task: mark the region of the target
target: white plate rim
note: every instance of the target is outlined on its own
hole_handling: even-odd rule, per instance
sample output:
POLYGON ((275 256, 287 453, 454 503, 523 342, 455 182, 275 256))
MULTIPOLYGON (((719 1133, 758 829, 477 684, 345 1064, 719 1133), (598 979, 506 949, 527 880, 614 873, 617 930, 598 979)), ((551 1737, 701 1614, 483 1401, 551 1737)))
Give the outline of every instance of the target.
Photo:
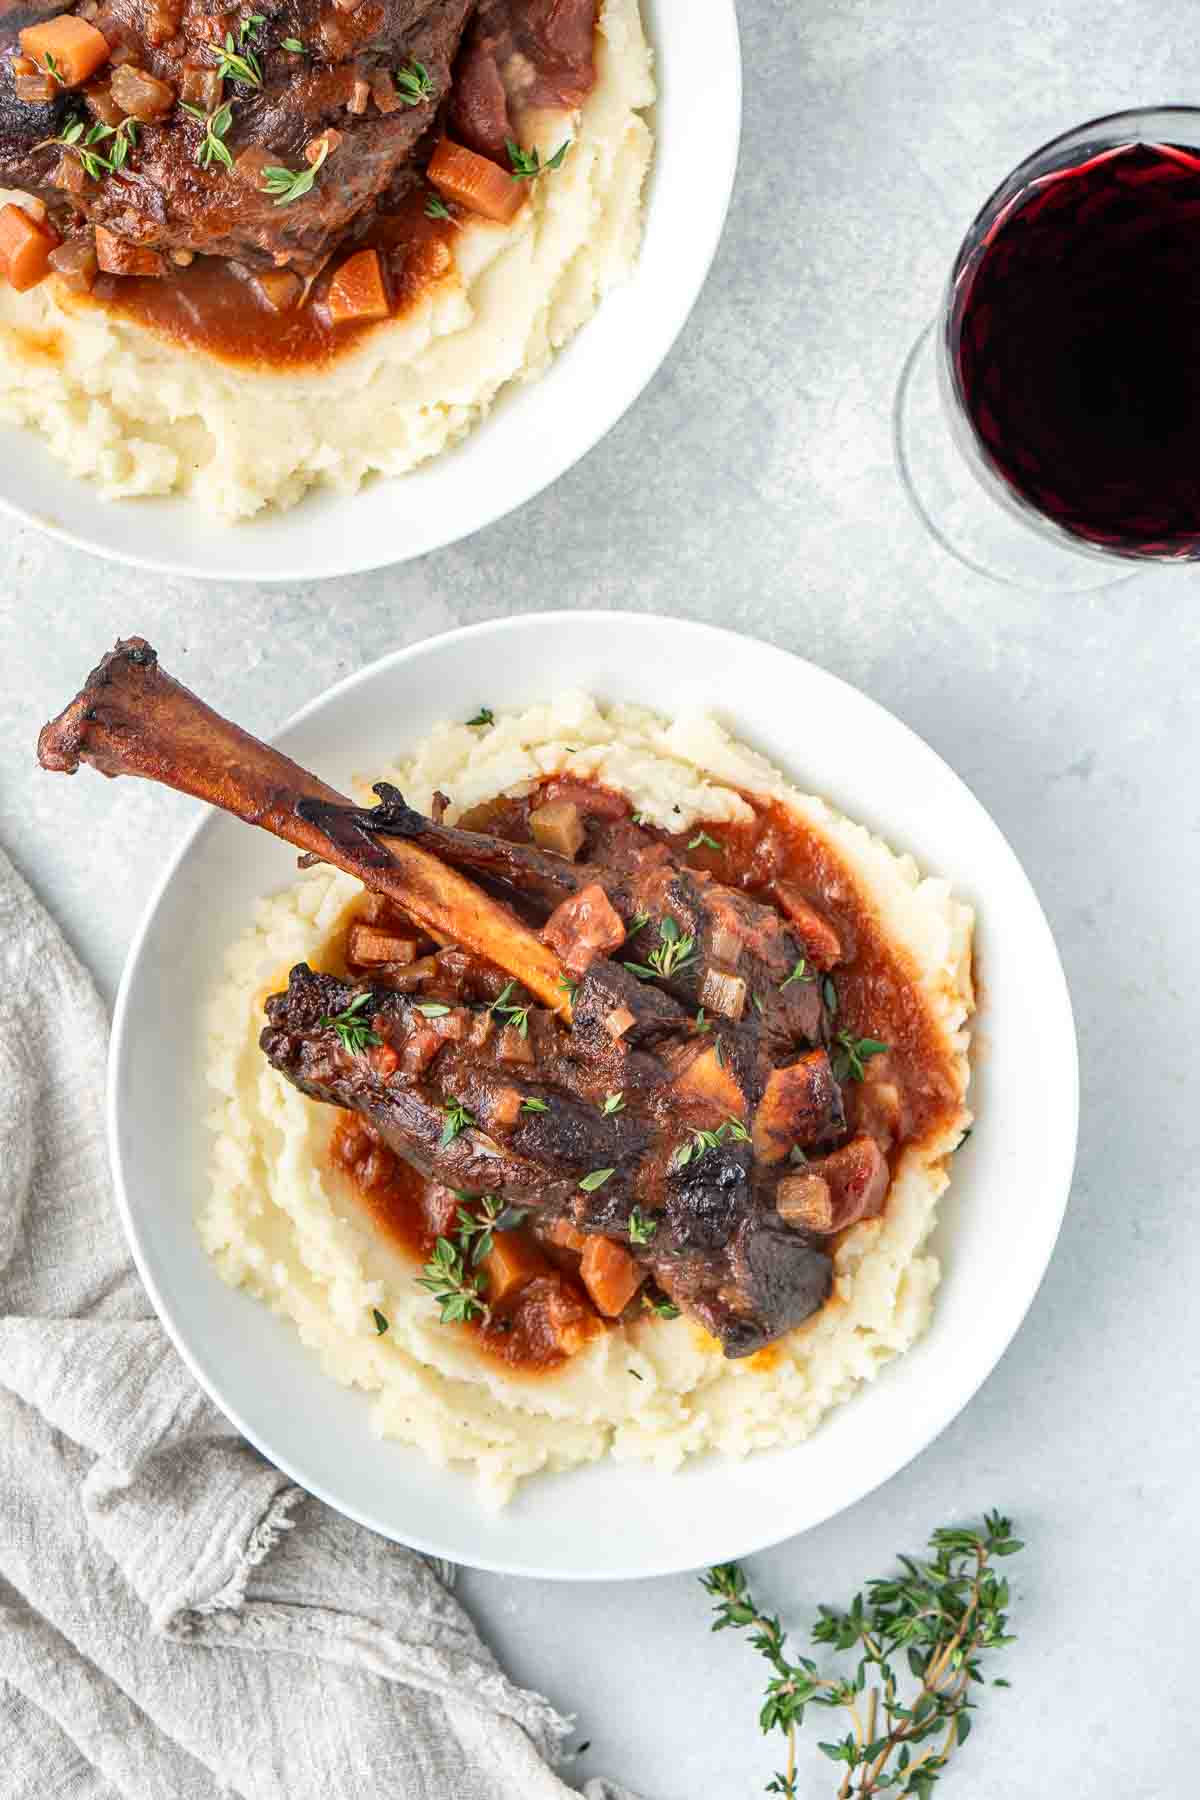
MULTIPOLYGON (((589 455, 637 402, 659 372, 684 331, 705 286, 724 234, 738 169, 743 122, 744 66, 735 0, 710 0, 721 12, 725 38, 718 67, 728 82, 726 110, 716 116, 721 129, 707 145, 703 187, 709 202, 694 222, 698 233, 691 281, 681 290, 672 317, 636 370, 617 365, 587 428, 566 454, 549 458, 527 481, 471 514, 465 527, 450 524, 381 551, 315 560, 309 546, 295 560, 270 568, 227 566, 146 553, 94 537, 9 497, 0 487, 0 513, 71 548, 145 572, 209 582, 245 582, 274 585, 336 579, 405 564, 468 539, 529 504, 589 455)), ((87 484, 56 461, 52 467, 63 483, 79 487, 88 504, 131 509, 155 500, 99 502, 87 484)), ((337 524, 359 495, 340 496, 313 489, 300 504, 331 509, 337 524)), ((375 485, 419 479, 422 471, 453 457, 457 446, 453 446, 406 477, 372 477, 375 485)), ((568 355, 586 354, 589 322, 557 354, 555 362, 568 355)), ((5 434, 17 445, 31 434, 31 428, 0 424, 0 448, 5 434)), ((345 531, 328 534, 349 545, 355 542, 352 512, 344 517, 345 531)), ((502 423, 489 417, 473 428, 469 440, 502 423)), ((254 531, 255 520, 223 528, 232 541, 238 531, 254 531)), ((539 385, 554 383, 555 367, 550 367, 539 385)), ((171 505, 191 505, 176 496, 166 496, 171 505)), ((500 404, 514 385, 510 382, 497 398, 500 404)), ((38 459, 50 453, 38 442, 38 459)))
POLYGON ((294 1459, 277 1456, 264 1433, 252 1429, 176 1326, 147 1259, 127 1186, 120 1142, 118 1090, 139 963, 159 905, 199 837, 218 817, 207 807, 187 830, 148 899, 130 944, 114 1007, 106 1088, 106 1128, 116 1204, 136 1268, 159 1319, 198 1384, 250 1444, 305 1491, 366 1528, 424 1554, 493 1573, 562 1581, 618 1581, 684 1574, 714 1561, 740 1560, 812 1530, 867 1497, 920 1456, 946 1430, 995 1371, 1019 1331, 1040 1288, 1057 1244, 1070 1195, 1077 1150, 1080 1102, 1078 1042, 1069 990, 1056 943, 1038 896, 1005 835, 960 776, 918 733, 863 691, 807 659, 750 634, 669 615, 615 610, 581 613, 561 610, 491 620, 450 630, 387 653, 340 679, 293 713, 266 741, 273 743, 361 685, 432 650, 510 632, 539 631, 585 618, 599 626, 664 626, 706 636, 714 647, 747 642, 808 670, 867 707, 910 740, 910 747, 965 797, 991 829, 998 848, 1026 890, 1056 971, 1056 992, 1046 996, 1048 1012, 1055 1011, 1070 1054, 1059 1097, 1066 1111, 1046 1189, 1058 1198, 1042 1222, 1035 1273, 1030 1276, 989 1365, 978 1373, 964 1360, 960 1371, 947 1370, 942 1400, 930 1425, 846 1496, 790 1530, 735 1536, 719 1553, 697 1561, 666 1560, 563 1570, 526 1561, 466 1555, 420 1533, 403 1532, 368 1508, 349 1504, 304 1474, 294 1459))

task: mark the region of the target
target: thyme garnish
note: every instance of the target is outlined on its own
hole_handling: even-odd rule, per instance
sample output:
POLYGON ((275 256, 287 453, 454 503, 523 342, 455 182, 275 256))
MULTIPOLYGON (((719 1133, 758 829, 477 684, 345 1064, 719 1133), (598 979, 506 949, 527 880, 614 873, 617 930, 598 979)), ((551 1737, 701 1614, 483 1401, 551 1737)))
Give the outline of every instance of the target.
POLYGON ((78 157, 86 175, 93 180, 100 181, 108 174, 115 173, 125 165, 130 149, 136 145, 139 122, 127 117, 117 129, 97 121, 89 129, 84 118, 76 116, 68 121, 60 135, 35 145, 35 149, 56 145, 70 150, 78 157), (113 139, 112 149, 108 156, 101 155, 93 146, 113 139))
POLYGON ((373 1309, 372 1314, 376 1329, 377 1335, 382 1336, 389 1330, 389 1322, 385 1315, 378 1309, 373 1309))
POLYGON ((468 1273, 463 1253, 449 1238, 438 1236, 432 1257, 424 1266, 424 1274, 417 1278, 417 1285, 429 1292, 439 1304, 441 1323, 468 1322, 477 1316, 486 1321, 490 1318, 490 1309, 482 1298, 483 1275, 468 1273))
POLYGON ((865 1078, 865 1063, 872 1058, 889 1050, 889 1044, 867 1037, 855 1039, 849 1031, 843 1030, 837 1034, 835 1041, 836 1048, 833 1059, 833 1070, 836 1081, 843 1082, 850 1079, 861 1083, 865 1078))
POLYGON ((687 845, 689 851, 701 847, 706 847, 719 852, 723 851, 721 844, 701 829, 697 834, 687 845))
POLYGON ((697 960, 694 952, 695 940, 693 935, 683 933, 675 919, 669 914, 662 919, 659 929, 661 943, 649 954, 646 964, 627 962, 623 965, 644 981, 658 977, 667 978, 684 970, 697 960))
POLYGON ((475 1118, 469 1109, 457 1099, 450 1097, 447 1101, 446 1117, 439 1143, 439 1148, 446 1148, 464 1130, 476 1124, 475 1118))
POLYGON ((415 1010, 422 1014, 425 1018, 430 1019, 448 1016, 452 1009, 444 1003, 426 1002, 427 1003, 416 1003, 415 1010))
POLYGON ((328 139, 321 141, 315 160, 300 171, 292 171, 283 167, 267 167, 262 170, 262 187, 265 192, 275 196, 275 206, 281 206, 289 204, 309 193, 327 157, 329 149, 328 139))
POLYGON ((697 1129, 693 1131, 689 1142, 681 1146, 673 1155, 669 1165, 672 1170, 681 1169, 704 1155, 707 1151, 718 1148, 728 1139, 738 1142, 750 1142, 750 1134, 740 1122, 734 1119, 729 1119, 716 1129, 697 1129))
POLYGON ((639 1206, 635 1205, 631 1210, 627 1221, 629 1237, 632 1244, 643 1246, 648 1245, 657 1233, 658 1221, 643 1214, 639 1206))
POLYGON ((796 963, 792 971, 780 985, 780 992, 794 982, 807 983, 815 982, 817 975, 808 969, 806 957, 801 957, 796 963))
POLYGON ((607 1094, 602 1107, 602 1114, 607 1117, 625 1110, 625 1104, 623 1091, 607 1094))
POLYGON ((421 62, 415 59, 396 72, 396 79, 400 98, 408 107, 415 107, 424 103, 432 96, 433 84, 429 71, 421 62))
POLYGON ((772 1671, 760 1716, 763 1733, 779 1730, 787 1742, 787 1767, 767 1784, 766 1792, 798 1800, 797 1735, 809 1706, 848 1710, 853 1728, 843 1739, 818 1744, 824 1755, 844 1769, 837 1800, 863 1800, 887 1791, 909 1800, 929 1800, 954 1750, 966 1741, 971 1725, 970 1684, 983 1681, 981 1655, 1014 1641, 1007 1630, 1008 1584, 993 1571, 992 1562, 1021 1550, 1008 1519, 988 1512, 981 1531, 945 1527, 932 1534, 928 1562, 901 1557, 902 1575, 870 1582, 844 1612, 822 1605, 812 1641, 858 1657, 852 1676, 823 1675, 812 1659, 787 1655, 788 1639, 778 1617, 761 1612, 738 1564, 717 1565, 700 1578, 716 1609, 713 1630, 744 1629, 772 1671), (902 1650, 916 1688, 904 1701, 893 1660, 902 1650))
POLYGON ((293 37, 281 39, 281 48, 296 54, 304 55, 308 54, 307 46, 301 41, 293 37))
POLYGON ((494 712, 488 707, 482 705, 475 716, 467 721, 468 728, 475 727, 492 726, 495 722, 494 712))
POLYGON ((233 169, 233 156, 223 140, 230 128, 232 121, 232 104, 226 101, 207 116, 199 107, 180 101, 181 109, 204 126, 204 133, 195 151, 194 160, 198 167, 208 169, 215 160, 227 169, 233 169))
POLYGON ((361 1056, 367 1047, 380 1044, 382 1040, 371 1028, 367 1018, 363 1016, 363 1008, 370 1004, 372 996, 369 991, 358 995, 337 1015, 323 1015, 319 1020, 319 1027, 323 1029, 332 1028, 338 1036, 344 1049, 350 1054, 361 1056))
POLYGON ((212 46, 218 72, 221 77, 250 87, 261 88, 263 84, 263 71, 258 57, 248 41, 257 24, 263 22, 263 15, 253 15, 242 22, 236 44, 231 32, 226 33, 223 46, 212 46))
POLYGON ((607 1182, 616 1171, 612 1167, 593 1171, 582 1178, 578 1184, 579 1189, 587 1193, 594 1192, 607 1182))
POLYGON ((528 1038, 528 1029, 530 1005, 514 1006, 506 1003, 517 984, 515 980, 510 980, 496 999, 487 1009, 491 1013, 497 1013, 508 1020, 523 1039, 528 1038))
POLYGON ((539 1098, 533 1097, 522 1101, 520 1110, 524 1112, 537 1113, 548 1113, 550 1109, 547 1103, 539 1098))
POLYGON ((681 1310, 674 1303, 667 1299, 653 1299, 644 1292, 642 1298, 643 1307, 660 1317, 668 1320, 678 1318, 681 1310))
POLYGON ((506 145, 511 167, 512 180, 534 182, 543 174, 559 168, 571 146, 571 140, 566 140, 543 164, 538 149, 526 151, 509 138, 506 145))
MULTIPOLYGON (((425 216, 433 220, 446 221, 461 229, 461 223, 450 210, 442 198, 436 194, 432 194, 427 198, 424 209, 425 216)), ((486 720, 471 720, 469 724, 494 722, 490 717, 486 720)))

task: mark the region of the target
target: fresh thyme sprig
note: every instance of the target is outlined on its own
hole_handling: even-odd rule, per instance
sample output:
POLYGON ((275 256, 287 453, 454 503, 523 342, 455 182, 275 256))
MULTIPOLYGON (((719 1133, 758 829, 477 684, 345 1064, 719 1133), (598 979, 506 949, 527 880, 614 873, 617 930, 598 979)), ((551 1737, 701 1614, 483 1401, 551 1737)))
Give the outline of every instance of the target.
POLYGON ((43 141, 34 148, 56 145, 70 150, 78 157, 86 175, 97 182, 124 167, 130 150, 136 143, 139 126, 136 120, 128 117, 116 128, 97 122, 87 128, 85 120, 77 115, 68 121, 59 137, 43 141), (108 156, 99 153, 95 146, 110 139, 114 140, 108 156))
POLYGON ((738 1142, 750 1142, 750 1134, 739 1120, 729 1119, 716 1129, 695 1129, 689 1141, 676 1150, 670 1161, 670 1167, 674 1170, 682 1169, 711 1150, 719 1148, 727 1139, 738 1142))
POLYGON ((495 724, 495 716, 492 710, 486 706, 481 706, 475 716, 467 721, 468 728, 477 727, 487 727, 495 724))
POLYGON ((510 980, 489 1007, 488 1011, 506 1018, 523 1039, 528 1037, 528 1029, 530 1006, 515 1006, 508 1004, 509 997, 517 985, 515 980, 510 980))
POLYGON ((667 978, 684 970, 696 961, 694 936, 682 932, 676 920, 668 913, 659 925, 660 943, 648 956, 645 964, 627 962, 623 965, 643 981, 658 977, 667 978))
POLYGON ((289 204, 309 193, 313 187, 316 177, 328 156, 329 146, 327 139, 322 141, 313 162, 300 171, 293 171, 276 165, 262 169, 262 189, 267 193, 275 196, 275 206, 281 206, 289 204))
POLYGON ((66 86, 66 78, 60 69, 56 59, 52 53, 48 51, 43 55, 43 67, 45 72, 50 75, 53 81, 60 86, 66 86))
POLYGON ((701 829, 690 841, 687 846, 689 851, 702 846, 719 852, 723 849, 720 843, 701 829))
POLYGON ((548 1113, 550 1109, 549 1105, 542 1099, 533 1097, 522 1100, 520 1110, 524 1112, 537 1113, 548 1113))
POLYGON ((446 1148, 464 1130, 475 1125, 476 1121, 470 1110, 460 1101, 452 1097, 447 1100, 446 1118, 439 1142, 439 1148, 446 1148))
MULTIPOLYGON (((448 222, 461 230, 461 222, 451 211, 440 195, 433 193, 427 198, 424 209, 425 216, 432 220, 448 222)), ((487 719, 473 720, 468 724, 485 723, 494 723, 490 715, 487 719)))
POLYGON ((204 133, 195 151, 194 160, 198 167, 208 169, 214 161, 231 170, 234 163, 233 155, 223 141, 232 124, 232 103, 225 102, 208 115, 202 109, 181 101, 180 105, 183 111, 204 126, 204 133))
POLYGON ((787 1767, 767 1784, 766 1792, 798 1800, 797 1735, 809 1706, 848 1710, 853 1729, 842 1739, 818 1745, 830 1760, 845 1767, 836 1800, 861 1800, 887 1792, 914 1800, 928 1800, 953 1751, 967 1739, 971 1724, 970 1684, 983 1681, 981 1655, 1013 1641, 1007 1630, 1008 1586, 991 1564, 1022 1549, 1007 1518, 988 1512, 979 1531, 945 1527, 932 1534, 928 1561, 899 1557, 903 1574, 870 1582, 845 1611, 822 1606, 812 1641, 858 1657, 850 1676, 823 1675, 813 1660, 787 1654, 787 1636, 778 1617, 761 1612, 738 1564, 716 1565, 700 1580, 716 1604, 714 1630, 743 1629, 772 1670, 760 1716, 763 1732, 781 1731, 787 1743, 787 1767), (906 1699, 893 1661, 902 1651, 911 1677, 906 1699))
POLYGON ((535 182, 542 174, 559 169, 571 145, 571 140, 566 141, 543 163, 537 149, 526 151, 509 138, 506 145, 511 167, 512 180, 535 182))
POLYGON ((262 65, 249 40, 262 15, 253 15, 241 23, 237 43, 230 31, 226 33, 223 46, 212 46, 217 69, 221 77, 250 87, 261 88, 263 84, 262 65))
POLYGON ((408 107, 414 107, 424 104, 431 97, 433 90, 432 78, 427 68, 420 62, 415 59, 397 71, 396 80, 400 98, 408 107))
POLYGON ((816 974, 808 968, 806 957, 801 957, 796 963, 791 972, 780 985, 780 992, 793 983, 811 983, 816 981, 816 974))
POLYGON ((380 1044, 382 1040, 375 1034, 362 1011, 373 999, 369 991, 356 996, 338 1015, 324 1015, 319 1019, 320 1028, 332 1028, 337 1034, 345 1050, 354 1055, 362 1055, 367 1047, 380 1044))
POLYGON ((482 1297, 483 1275, 467 1271, 463 1252, 447 1237, 438 1237, 432 1257, 424 1267, 424 1274, 417 1278, 417 1285, 429 1292, 439 1304, 441 1323, 468 1322, 477 1317, 487 1321, 490 1317, 490 1309, 482 1297))
POLYGON ((658 1230, 658 1221, 644 1214, 636 1204, 631 1210, 627 1223, 630 1242, 643 1247, 651 1242, 658 1230))
MULTIPOLYGON (((490 1308, 483 1297, 486 1277, 479 1267, 494 1248, 494 1232, 515 1229, 526 1216, 526 1211, 508 1206, 498 1195, 483 1195, 475 1203, 479 1210, 474 1212, 461 1203, 456 1212, 455 1239, 440 1236, 417 1284, 432 1294, 440 1307, 441 1323, 467 1322, 478 1317, 486 1323, 490 1318, 490 1308)), ((458 1194, 460 1203, 472 1198, 467 1194, 458 1194)))
POLYGON ((603 1116, 610 1116, 625 1110, 625 1103, 623 1091, 618 1091, 607 1095, 603 1103, 602 1110, 603 1116))
POLYGON ((861 1083, 865 1078, 865 1063, 873 1057, 887 1052, 891 1046, 878 1040, 866 1037, 857 1039, 846 1029, 837 1034, 833 1059, 833 1070, 836 1081, 843 1082, 850 1079, 861 1083))
POLYGON ((680 1315, 680 1308, 668 1299, 653 1299, 644 1292, 642 1298, 643 1307, 647 1310, 666 1320, 677 1319, 680 1315))

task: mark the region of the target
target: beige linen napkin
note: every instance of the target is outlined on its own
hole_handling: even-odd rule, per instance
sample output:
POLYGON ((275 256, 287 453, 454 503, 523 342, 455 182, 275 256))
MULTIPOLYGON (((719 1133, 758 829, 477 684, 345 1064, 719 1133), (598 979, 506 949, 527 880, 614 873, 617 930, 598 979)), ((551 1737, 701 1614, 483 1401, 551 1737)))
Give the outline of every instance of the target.
MULTIPOLYGON (((198 1390, 157 1323, 130 1264, 112 1204, 102 1126, 106 1021, 94 986, 22 879, 0 852, 0 1792, 9 1800, 197 1800, 228 1794, 261 1800, 562 1800, 570 1791, 552 1771, 569 1727, 546 1700, 509 1682, 444 1584, 423 1560, 344 1520, 301 1492, 246 1445, 198 1390)), ((608 1783, 588 1783, 589 1800, 634 1800, 608 1783)))

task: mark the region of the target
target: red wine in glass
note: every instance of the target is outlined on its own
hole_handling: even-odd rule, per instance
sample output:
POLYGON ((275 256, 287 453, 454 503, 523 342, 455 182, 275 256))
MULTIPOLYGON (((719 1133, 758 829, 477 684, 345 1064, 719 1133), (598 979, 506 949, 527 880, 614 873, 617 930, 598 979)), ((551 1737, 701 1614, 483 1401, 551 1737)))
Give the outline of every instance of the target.
POLYGON ((958 258, 945 321, 946 369, 984 464, 1006 485, 1009 497, 1094 549, 1131 557, 1200 558, 1200 151, 1171 141, 1080 142, 1081 134, 1029 180, 1006 184, 983 211, 958 258))

